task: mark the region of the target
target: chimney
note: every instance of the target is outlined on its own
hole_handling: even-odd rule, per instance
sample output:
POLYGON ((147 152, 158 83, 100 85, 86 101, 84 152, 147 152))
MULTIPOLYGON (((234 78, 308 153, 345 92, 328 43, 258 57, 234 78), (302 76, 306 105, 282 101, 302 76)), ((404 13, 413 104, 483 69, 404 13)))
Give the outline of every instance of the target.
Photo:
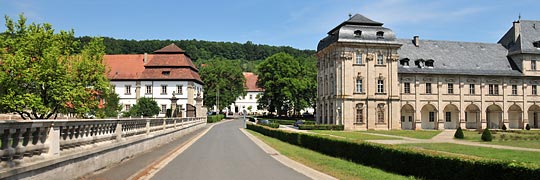
POLYGON ((417 47, 419 47, 419 36, 414 36, 413 39, 413 44, 417 47))
POLYGON ((518 21, 514 21, 513 23, 514 31, 514 42, 517 43, 517 41, 520 35, 521 27, 519 19, 518 21))
POLYGON ((148 59, 148 54, 146 53, 144 53, 144 59, 143 60, 144 64, 146 64, 148 59))

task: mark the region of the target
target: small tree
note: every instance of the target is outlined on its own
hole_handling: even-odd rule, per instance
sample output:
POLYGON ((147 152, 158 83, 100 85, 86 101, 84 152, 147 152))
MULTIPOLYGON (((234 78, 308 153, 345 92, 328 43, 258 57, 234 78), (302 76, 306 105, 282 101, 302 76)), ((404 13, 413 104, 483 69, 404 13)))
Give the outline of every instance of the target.
POLYGON ((530 130, 531 129, 529 124, 527 124, 525 128, 526 130, 530 130))
POLYGON ((507 126, 506 128, 505 124, 502 125, 502 130, 505 131, 507 130, 507 126))
POLYGON ((464 137, 463 131, 462 131, 461 127, 458 127, 458 128, 455 133, 454 136, 455 138, 459 139, 463 139, 464 137))
POLYGON ((483 141, 492 141, 492 136, 490 131, 487 127, 483 132, 481 138, 483 141))
POLYGON ((138 99, 137 103, 131 108, 129 112, 130 116, 139 117, 137 116, 141 116, 150 117, 159 114, 160 110, 160 109, 156 101, 150 98, 143 97, 139 99, 138 99))

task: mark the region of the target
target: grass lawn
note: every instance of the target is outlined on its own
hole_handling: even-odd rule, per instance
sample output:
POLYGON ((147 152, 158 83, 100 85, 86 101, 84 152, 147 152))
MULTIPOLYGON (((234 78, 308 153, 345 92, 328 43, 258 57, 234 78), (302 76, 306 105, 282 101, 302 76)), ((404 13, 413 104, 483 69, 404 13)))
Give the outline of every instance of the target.
POLYGON ((485 144, 493 144, 498 145, 511 146, 529 148, 533 148, 540 149, 540 141, 538 140, 512 140, 515 139, 526 139, 531 137, 532 136, 540 136, 539 132, 533 132, 523 131, 519 133, 511 132, 497 132, 496 134, 492 134, 493 138, 493 141, 489 142, 485 142, 481 140, 481 134, 480 134, 476 131, 464 131, 465 140, 484 143, 485 144), (505 136, 504 138, 500 136, 505 136))
POLYGON ((408 137, 412 138, 423 139, 430 139, 435 136, 442 132, 443 131, 433 130, 397 130, 381 131, 373 130, 369 130, 366 132, 373 133, 382 134, 391 135, 408 137))
POLYGON ((355 131, 351 132, 343 131, 339 131, 321 130, 313 130, 309 131, 312 132, 325 135, 331 135, 336 136, 343 137, 349 140, 355 141, 374 140, 399 140, 400 138, 387 137, 374 135, 366 134, 361 132, 355 131))
POLYGON ((483 147, 472 146, 456 144, 448 143, 420 143, 416 144, 403 144, 398 146, 417 147, 433 150, 453 153, 469 155, 486 158, 502 160, 510 161, 514 160, 520 162, 526 162, 535 164, 540 165, 540 157, 539 152, 534 152, 513 150, 499 149, 483 147))
POLYGON ((339 179, 411 179, 416 179, 413 177, 407 177, 386 172, 379 169, 361 165, 355 163, 321 154, 317 152, 296 146, 283 142, 277 139, 271 138, 250 130, 246 130, 284 155, 295 161, 339 179))

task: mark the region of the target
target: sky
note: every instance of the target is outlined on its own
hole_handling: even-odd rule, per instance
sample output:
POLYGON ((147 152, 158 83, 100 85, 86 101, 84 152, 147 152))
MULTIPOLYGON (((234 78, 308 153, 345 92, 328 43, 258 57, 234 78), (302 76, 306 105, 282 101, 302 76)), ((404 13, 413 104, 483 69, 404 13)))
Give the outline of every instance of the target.
MULTIPOLYGON (((174 40, 193 39, 244 43, 248 41, 258 44, 281 46, 289 46, 300 49, 316 49, 318 41, 327 35, 328 31, 348 19, 349 15, 359 13, 373 20, 384 23, 384 26, 393 30, 399 38, 411 38, 416 35, 423 39, 496 43, 520 16, 525 20, 540 20, 540 0, 446 0, 442 1, 412 0, 231 0, 221 1, 199 0, 34 0, 0 0, 0 14, 16 19, 23 12, 30 22, 52 24, 55 30, 74 30, 76 36, 105 36, 120 39, 145 40, 149 39, 174 40)), ((0 31, 5 31, 5 26, 1 25, 0 31)), ((5 24, 4 18, 0 23, 5 24)))

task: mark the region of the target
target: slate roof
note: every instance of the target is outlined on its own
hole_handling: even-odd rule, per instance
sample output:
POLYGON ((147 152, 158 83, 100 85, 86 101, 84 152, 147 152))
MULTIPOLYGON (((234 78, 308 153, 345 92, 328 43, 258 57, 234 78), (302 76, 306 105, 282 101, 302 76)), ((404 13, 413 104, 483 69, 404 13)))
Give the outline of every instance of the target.
POLYGON ((442 74, 482 75, 513 76, 522 76, 522 73, 511 63, 507 57, 507 49, 500 44, 486 43, 464 42, 425 40, 420 40, 419 47, 417 47, 413 44, 412 39, 397 39, 399 43, 404 44, 397 50, 401 60, 406 58, 409 59, 409 67, 398 66, 398 73, 442 74), (424 67, 420 68, 415 65, 415 61, 420 59, 427 60, 431 59, 434 60, 433 68, 424 67))
POLYGON ((257 79, 258 81, 258 76, 256 74, 249 72, 243 72, 243 74, 246 80, 244 86, 248 92, 259 92, 264 91, 264 90, 256 85, 257 79))
POLYGON ((327 33, 330 34, 341 27, 345 25, 355 25, 374 26, 382 26, 383 24, 383 23, 375 21, 372 20, 360 14, 355 14, 355 15, 351 17, 347 20, 343 22, 339 25, 334 28, 327 33))
POLYGON ((540 54, 540 48, 534 47, 533 44, 535 42, 540 41, 540 21, 526 20, 520 20, 516 22, 520 24, 520 30, 518 38, 517 43, 514 43, 515 27, 511 27, 498 43, 500 43, 508 49, 508 54, 510 55, 514 54, 525 53, 540 54))

